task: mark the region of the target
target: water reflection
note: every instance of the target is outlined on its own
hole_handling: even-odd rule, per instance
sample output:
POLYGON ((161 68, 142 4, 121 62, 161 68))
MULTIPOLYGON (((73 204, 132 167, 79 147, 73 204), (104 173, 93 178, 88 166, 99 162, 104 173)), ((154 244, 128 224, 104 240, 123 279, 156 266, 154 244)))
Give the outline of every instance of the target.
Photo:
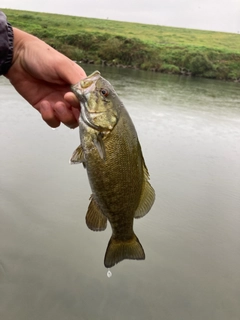
MULTIPOLYGON (((112 269, 113 275, 109 280, 102 262, 110 234, 110 228, 101 233, 90 232, 85 225, 85 215, 89 200, 90 190, 85 172, 81 166, 69 166, 68 161, 79 140, 77 131, 61 127, 53 131, 42 122, 39 116, 13 89, 4 78, 0 78, 0 173, 1 177, 0 184, 0 319, 99 319, 158 319, 171 320, 176 319, 213 320, 240 319, 239 299, 240 293, 240 202, 239 198, 240 184, 240 107, 239 84, 158 74, 124 69, 100 68, 101 73, 112 82, 128 109, 135 123, 157 197, 155 205, 149 214, 135 223, 135 229, 145 249, 146 261, 124 261, 112 269)), ((86 66, 88 75, 95 70, 95 66, 86 66)))

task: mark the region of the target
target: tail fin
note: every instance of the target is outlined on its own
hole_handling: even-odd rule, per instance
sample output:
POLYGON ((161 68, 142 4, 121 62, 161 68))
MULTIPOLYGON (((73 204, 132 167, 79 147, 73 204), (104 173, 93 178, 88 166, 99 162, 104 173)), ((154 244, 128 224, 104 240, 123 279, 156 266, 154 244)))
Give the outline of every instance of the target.
POLYGON ((112 267, 116 264, 125 259, 140 260, 144 260, 145 258, 145 254, 143 248, 135 234, 134 234, 133 238, 129 240, 125 241, 117 240, 112 237, 111 238, 108 244, 108 246, 105 255, 104 264, 106 268, 108 268, 112 267))

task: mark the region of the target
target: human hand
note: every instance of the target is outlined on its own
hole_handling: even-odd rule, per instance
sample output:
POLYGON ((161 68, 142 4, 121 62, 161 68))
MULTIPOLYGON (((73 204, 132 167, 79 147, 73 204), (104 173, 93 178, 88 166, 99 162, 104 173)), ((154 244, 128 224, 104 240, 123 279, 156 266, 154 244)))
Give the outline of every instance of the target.
POLYGON ((18 92, 36 109, 40 112, 44 121, 50 126, 54 128, 59 126, 61 122, 71 128, 78 127, 79 109, 79 103, 74 95, 70 90, 70 84, 74 84, 86 77, 84 70, 74 62, 39 39, 18 29, 13 28, 14 36, 14 46, 13 63, 6 76, 18 92))

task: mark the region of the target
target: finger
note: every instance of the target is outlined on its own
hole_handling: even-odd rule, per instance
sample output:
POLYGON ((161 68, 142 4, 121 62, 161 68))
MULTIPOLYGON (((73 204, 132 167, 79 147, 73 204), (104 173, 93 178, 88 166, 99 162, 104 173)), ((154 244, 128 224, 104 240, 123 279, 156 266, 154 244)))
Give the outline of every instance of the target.
POLYGON ((80 104, 78 100, 75 95, 71 92, 67 92, 64 96, 64 98, 71 106, 71 108, 72 112, 77 120, 77 121, 79 120, 80 112, 80 104))
POLYGON ((54 112, 54 111, 49 103, 50 102, 44 101, 43 100, 39 106, 40 107, 36 106, 36 110, 37 108, 41 114, 43 119, 50 127, 55 128, 59 126, 60 125, 60 121, 54 112))
POLYGON ((79 122, 80 110, 76 108, 73 108, 71 109, 74 116, 77 121, 78 122, 79 122))
POLYGON ((67 107, 63 102, 57 102, 54 106, 54 110, 59 120, 63 123, 70 128, 76 128, 78 125, 78 121, 74 114, 73 115, 72 109, 67 107))
POLYGON ((64 99, 74 108, 78 108, 78 109, 80 108, 80 104, 78 99, 77 98, 74 93, 70 92, 68 92, 64 95, 64 99))
POLYGON ((67 58, 61 54, 61 60, 62 60, 58 65, 58 71, 60 78, 65 80, 66 82, 70 84, 74 84, 81 80, 82 79, 86 78, 86 74, 85 72, 78 64, 71 60, 67 58))

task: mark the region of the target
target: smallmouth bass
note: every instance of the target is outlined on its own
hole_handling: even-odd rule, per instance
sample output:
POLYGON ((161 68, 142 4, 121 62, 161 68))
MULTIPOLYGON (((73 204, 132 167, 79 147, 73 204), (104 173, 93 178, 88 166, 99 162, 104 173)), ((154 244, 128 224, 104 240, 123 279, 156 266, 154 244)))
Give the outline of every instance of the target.
POLYGON ((82 163, 86 169, 92 192, 86 218, 86 224, 92 231, 101 231, 106 229, 108 220, 112 229, 112 234, 107 247, 104 260, 105 267, 109 268, 125 259, 144 260, 145 256, 143 248, 133 230, 133 220, 144 216, 151 208, 155 199, 155 192, 149 182, 149 174, 145 164, 137 134, 133 123, 128 113, 111 84, 99 74, 97 71, 71 87, 80 102, 81 110, 79 121, 80 140, 81 144, 74 152, 71 159, 71 163, 82 163))

